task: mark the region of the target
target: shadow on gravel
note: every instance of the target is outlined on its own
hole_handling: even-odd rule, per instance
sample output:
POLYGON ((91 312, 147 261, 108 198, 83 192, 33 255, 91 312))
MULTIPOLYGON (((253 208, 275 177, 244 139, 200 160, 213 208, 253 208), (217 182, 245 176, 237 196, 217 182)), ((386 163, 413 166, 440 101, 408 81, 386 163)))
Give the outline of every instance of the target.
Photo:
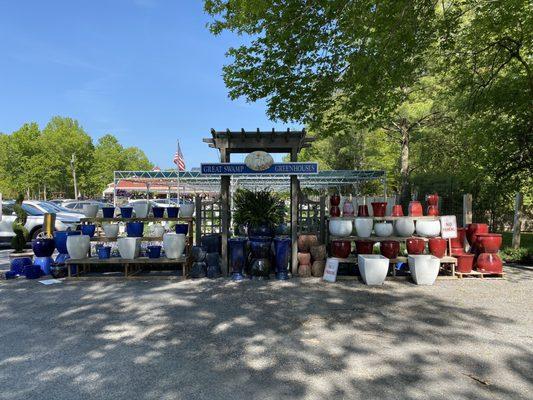
MULTIPOLYGON (((482 383, 495 367, 475 356, 464 354, 459 348, 478 345, 478 330, 495 331, 513 323, 511 319, 489 314, 480 309, 471 309, 433 296, 430 288, 411 287, 409 291, 365 287, 344 282, 326 286, 315 281, 255 282, 202 281, 180 283, 149 282, 78 282, 48 287, 22 282, 0 288, 0 371, 1 399, 52 399, 97 398, 164 399, 179 398, 231 399, 376 398, 444 398, 438 386, 447 381, 446 398, 519 398, 524 394, 494 383, 482 383), (472 379, 472 385, 450 385, 454 380, 466 376, 472 379), (407 349, 400 357, 395 350, 403 346, 407 349), (457 368, 440 368, 444 364, 457 368)), ((528 385, 531 379, 532 353, 526 348, 517 353, 494 337, 494 343, 506 349, 508 368, 528 385)))

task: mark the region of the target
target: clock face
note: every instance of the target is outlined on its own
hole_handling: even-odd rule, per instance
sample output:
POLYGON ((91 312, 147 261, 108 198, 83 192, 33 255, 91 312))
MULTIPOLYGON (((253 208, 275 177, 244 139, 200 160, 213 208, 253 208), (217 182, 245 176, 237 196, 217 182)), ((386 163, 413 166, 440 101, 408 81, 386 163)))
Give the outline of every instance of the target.
POLYGON ((273 165, 274 161, 271 155, 266 152, 262 151, 254 151, 246 156, 245 161, 246 166, 251 169, 255 171, 263 171, 269 169, 273 165))

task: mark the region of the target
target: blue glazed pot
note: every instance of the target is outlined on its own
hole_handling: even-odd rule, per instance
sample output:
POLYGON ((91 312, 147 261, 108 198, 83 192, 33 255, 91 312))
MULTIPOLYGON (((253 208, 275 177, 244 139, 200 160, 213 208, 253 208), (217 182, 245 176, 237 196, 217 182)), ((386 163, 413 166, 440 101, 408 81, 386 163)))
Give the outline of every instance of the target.
POLYGON ((55 264, 64 264, 66 260, 70 258, 71 257, 67 254, 69 253, 59 253, 56 258, 55 260, 55 264))
POLYGON ((188 233, 188 224, 176 224, 175 227, 175 232, 178 234, 183 234, 187 235, 188 233))
POLYGON ((50 257, 35 257, 34 261, 34 265, 38 265, 40 267, 42 275, 49 275, 50 273, 50 268, 53 263, 53 259, 50 257))
POLYGON ((141 237, 143 236, 144 224, 143 222, 128 222, 126 225, 126 232, 128 237, 141 237))
POLYGON ((111 247, 109 246, 101 246, 97 248, 98 258, 101 259, 109 259, 111 254, 111 247))
POLYGON ((24 268, 27 266, 32 265, 32 259, 29 257, 18 257, 20 258, 15 258, 11 259, 10 267, 10 271, 16 274, 17 275, 23 275, 24 273, 24 268))
POLYGON ((37 238, 32 241, 32 247, 34 254, 38 257, 50 257, 53 253, 55 249, 55 242, 53 238, 37 238))
POLYGON ((60 254, 68 254, 66 246, 67 237, 71 235, 79 235, 82 233, 79 231, 55 231, 54 233, 54 237, 55 245, 57 249, 60 254))
POLYGON ((13 279, 17 278, 17 277, 19 274, 14 273, 16 272, 10 271, 6 271, 5 274, 5 278, 6 280, 13 279))
POLYGON ((219 277, 221 274, 220 260, 220 256, 218 252, 214 253, 208 253, 206 257, 207 267, 207 269, 206 274, 208 278, 213 279, 219 277))
POLYGON ((147 252, 148 258, 154 259, 159 258, 160 258, 161 254, 161 251, 162 247, 158 245, 149 245, 151 246, 147 246, 147 252))
POLYGON ((222 243, 220 234, 209 234, 201 237, 201 245, 206 248, 208 254, 209 253, 221 253, 221 247, 222 243))
POLYGON ((116 207, 102 207, 102 210, 103 218, 114 218, 115 208, 116 207))
POLYGON ((167 207, 167 214, 168 218, 177 218, 179 214, 179 207, 167 207))
POLYGON ((41 267, 38 265, 30 265, 25 267, 24 274, 27 279, 37 279, 41 277, 41 267))
POLYGON ((165 208, 163 207, 152 207, 152 210, 154 218, 163 218, 164 216, 164 212, 165 208))
POLYGON ((269 279, 271 262, 270 263, 272 241, 271 237, 260 236, 258 237, 250 237, 249 241, 250 245, 251 258, 250 267, 250 274, 252 278, 263 279, 269 279))
POLYGON ((132 218, 133 208, 134 207, 120 207, 121 215, 122 218, 132 218))
POLYGON ((232 280, 236 281, 240 281, 244 279, 243 275, 243 271, 245 266, 246 259, 245 255, 246 253, 246 249, 247 239, 243 237, 236 237, 228 240, 230 267, 231 265, 232 280))
POLYGON ((288 268, 289 256, 291 252, 291 239, 287 237, 276 237, 274 239, 275 259, 276 279, 281 280, 285 280, 289 279, 288 272, 288 268))
POLYGON ((202 278, 206 277, 206 274, 207 266, 205 262, 193 262, 191 268, 190 273, 190 277, 194 279, 202 278))
POLYGON ((273 233, 271 227, 267 224, 262 224, 258 225, 252 225, 248 226, 248 235, 250 238, 253 237, 272 237, 273 233))
POLYGON ((96 225, 92 224, 85 224, 81 225, 81 231, 83 235, 87 235, 91 237, 93 237, 95 233, 96 225))
POLYGON ((197 262, 201 262, 205 260, 207 252, 205 247, 201 246, 193 246, 191 251, 193 260, 197 262))

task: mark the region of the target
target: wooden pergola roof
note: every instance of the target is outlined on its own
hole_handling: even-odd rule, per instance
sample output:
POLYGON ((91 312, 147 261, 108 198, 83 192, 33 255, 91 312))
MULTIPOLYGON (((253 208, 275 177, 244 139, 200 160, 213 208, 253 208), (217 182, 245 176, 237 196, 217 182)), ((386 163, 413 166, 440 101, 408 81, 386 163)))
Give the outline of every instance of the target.
POLYGON ((259 149, 271 153, 289 153, 294 152, 298 153, 303 148, 310 147, 311 143, 316 139, 312 137, 306 137, 306 133, 305 129, 298 131, 292 131, 288 129, 285 131, 277 131, 273 129, 270 131, 261 131, 258 129, 255 131, 246 131, 242 129, 239 131, 231 131, 228 129, 224 131, 218 131, 211 129, 212 138, 204 138, 203 142, 208 143, 210 148, 215 148, 219 150, 224 150, 229 153, 249 153, 259 149))

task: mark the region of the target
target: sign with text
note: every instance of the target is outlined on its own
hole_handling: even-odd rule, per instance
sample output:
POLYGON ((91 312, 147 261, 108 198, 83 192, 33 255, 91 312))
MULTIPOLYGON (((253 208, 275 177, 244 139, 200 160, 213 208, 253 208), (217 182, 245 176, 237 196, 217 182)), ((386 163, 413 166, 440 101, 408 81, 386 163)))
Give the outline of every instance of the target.
POLYGON ((207 175, 233 175, 256 174, 278 174, 293 175, 314 174, 318 174, 318 164, 310 162, 294 162, 290 163, 274 163, 269 168, 259 171, 251 169, 244 163, 201 163, 201 173, 207 175))
POLYGON ((441 237, 445 239, 456 238, 457 236, 457 223, 455 214, 450 216, 442 216, 440 217, 441 227, 441 237))

